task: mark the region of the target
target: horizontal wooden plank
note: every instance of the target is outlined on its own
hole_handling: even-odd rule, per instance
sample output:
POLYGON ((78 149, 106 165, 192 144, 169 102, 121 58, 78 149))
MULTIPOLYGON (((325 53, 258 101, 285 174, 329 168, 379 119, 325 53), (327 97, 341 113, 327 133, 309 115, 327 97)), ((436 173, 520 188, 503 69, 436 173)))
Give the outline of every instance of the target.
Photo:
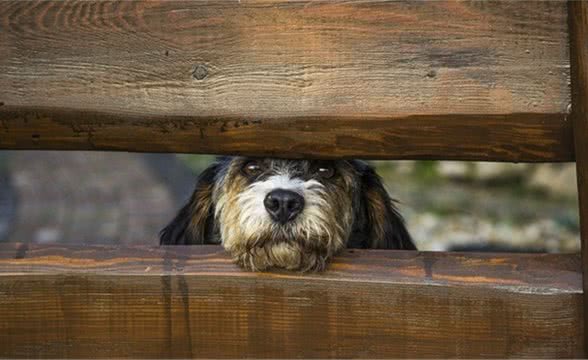
POLYGON ((189 152, 223 154, 236 154, 293 158, 319 158, 424 159, 490 160, 522 162, 553 161, 570 161, 574 159, 571 123, 562 114, 519 114, 515 116, 491 115, 481 116, 416 116, 398 119, 373 118, 365 117, 361 119, 341 117, 335 118, 294 118, 275 121, 265 119, 178 117, 124 116, 99 113, 60 111, 49 109, 22 111, 6 105, 0 113, 0 148, 10 149, 113 150, 128 150, 148 152, 189 152))
POLYGON ((441 2, 349 1, 241 1, 168 1, 106 2, 90 1, 0 2, 0 123, 0 148, 27 149, 91 149, 223 153, 293 157, 431 158, 519 161, 573 161, 572 135, 566 118, 570 101, 568 40, 565 2, 441 2))
POLYGON ((70 247, 4 244, 0 249, 0 356, 5 357, 314 357, 533 357, 573 357, 582 355, 582 286, 580 262, 577 255, 423 253, 406 251, 349 250, 337 258, 326 273, 305 275, 296 273, 249 273, 238 269, 220 247, 206 246, 152 248, 70 247))

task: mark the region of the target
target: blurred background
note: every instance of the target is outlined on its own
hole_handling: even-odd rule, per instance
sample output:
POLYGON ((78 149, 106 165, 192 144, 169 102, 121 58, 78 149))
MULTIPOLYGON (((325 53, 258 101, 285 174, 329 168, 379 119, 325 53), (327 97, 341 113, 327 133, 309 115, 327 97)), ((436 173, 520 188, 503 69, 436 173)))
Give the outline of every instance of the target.
MULTIPOLYGON (((157 245, 159 230, 170 220, 192 192, 196 175, 213 160, 214 156, 160 154, 142 154, 118 152, 40 151, 0 151, 0 241, 37 243, 157 245)), ((485 246, 499 250, 515 250, 549 252, 575 252, 579 250, 579 224, 575 167, 573 163, 549 164, 521 164, 441 161, 373 161, 391 195, 395 198, 419 249, 437 251, 485 246)))

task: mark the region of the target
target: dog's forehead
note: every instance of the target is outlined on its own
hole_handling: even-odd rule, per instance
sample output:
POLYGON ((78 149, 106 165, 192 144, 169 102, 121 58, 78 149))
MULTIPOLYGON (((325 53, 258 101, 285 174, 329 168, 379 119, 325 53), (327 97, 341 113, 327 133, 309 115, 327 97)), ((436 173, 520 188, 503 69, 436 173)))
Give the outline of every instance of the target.
POLYGON ((362 167, 367 166, 360 161, 354 160, 330 160, 308 159, 292 159, 272 158, 248 157, 238 156, 225 159, 223 168, 226 170, 221 171, 222 176, 230 174, 236 174, 245 166, 251 162, 261 163, 262 167, 262 173, 255 179, 259 181, 274 175, 286 175, 291 178, 298 177, 305 179, 314 176, 320 167, 333 167, 348 183, 357 180, 357 176, 362 172, 362 167))
POLYGON ((296 159, 263 158, 236 157, 231 160, 235 165, 240 166, 244 165, 252 161, 261 162, 264 164, 263 168, 269 173, 278 173, 294 175, 308 172, 312 167, 316 167, 320 163, 332 163, 328 162, 314 160, 296 159))
POLYGON ((268 168, 277 172, 292 173, 298 173, 296 172, 304 173, 309 169, 311 165, 311 161, 307 160, 283 159, 268 159, 268 168))

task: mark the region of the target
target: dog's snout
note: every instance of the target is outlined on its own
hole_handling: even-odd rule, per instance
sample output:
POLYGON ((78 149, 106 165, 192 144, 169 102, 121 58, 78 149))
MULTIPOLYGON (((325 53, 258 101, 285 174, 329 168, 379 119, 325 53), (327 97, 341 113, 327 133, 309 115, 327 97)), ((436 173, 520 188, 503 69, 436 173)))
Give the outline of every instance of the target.
POLYGON ((264 200, 264 206, 272 218, 282 224, 284 224, 296 218, 296 216, 304 209, 304 198, 296 192, 282 189, 276 189, 267 194, 264 200))

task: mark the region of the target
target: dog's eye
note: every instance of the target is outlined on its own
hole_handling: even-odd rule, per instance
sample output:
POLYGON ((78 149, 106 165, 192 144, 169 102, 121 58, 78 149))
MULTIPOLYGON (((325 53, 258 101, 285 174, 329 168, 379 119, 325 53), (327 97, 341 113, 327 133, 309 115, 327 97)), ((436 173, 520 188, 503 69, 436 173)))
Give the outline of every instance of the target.
POLYGON ((333 167, 327 166, 322 166, 317 168, 317 173, 320 177, 325 178, 327 179, 332 177, 334 175, 335 171, 333 167))
POLYGON ((245 164, 243 168, 243 172, 248 176, 255 176, 259 175, 262 171, 262 167, 260 165, 257 161, 250 161, 245 164))

